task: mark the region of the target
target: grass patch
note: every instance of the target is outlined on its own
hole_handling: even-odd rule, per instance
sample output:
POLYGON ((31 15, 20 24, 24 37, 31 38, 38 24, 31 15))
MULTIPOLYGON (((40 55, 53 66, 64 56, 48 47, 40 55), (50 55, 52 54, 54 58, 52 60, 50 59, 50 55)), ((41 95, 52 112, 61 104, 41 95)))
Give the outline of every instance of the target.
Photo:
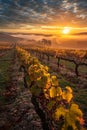
POLYGON ((64 60, 62 60, 61 59, 60 64, 65 66, 66 68, 74 71, 75 65, 74 63, 64 60))
POLYGON ((5 61, 0 61, 0 86, 5 84, 2 84, 6 82, 10 79, 9 78, 8 69, 11 63, 7 61, 3 62, 5 61))
POLYGON ((87 75, 87 66, 83 66, 85 65, 79 67, 79 73, 84 73, 85 74, 86 73, 87 75))
POLYGON ((13 56, 13 49, 11 52, 10 50, 7 54, 0 58, 0 90, 1 90, 5 89, 3 88, 7 86, 6 85, 9 80, 9 73, 8 69, 11 65, 11 60, 13 56), (3 61, 6 60, 8 61, 3 61))
POLYGON ((58 74, 58 77, 59 85, 63 88, 67 87, 65 86, 70 86, 72 89, 76 87, 75 84, 71 83, 71 82, 66 80, 61 74, 58 74))

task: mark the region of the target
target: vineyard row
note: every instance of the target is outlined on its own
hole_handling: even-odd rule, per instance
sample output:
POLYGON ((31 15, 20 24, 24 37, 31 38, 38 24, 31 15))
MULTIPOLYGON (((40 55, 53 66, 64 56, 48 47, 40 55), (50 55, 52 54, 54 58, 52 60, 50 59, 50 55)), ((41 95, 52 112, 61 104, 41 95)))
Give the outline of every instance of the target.
POLYGON ((79 74, 79 67, 82 66, 86 66, 87 68, 87 51, 83 50, 82 51, 80 50, 77 51, 73 50, 58 50, 46 48, 40 49, 42 48, 31 48, 29 49, 30 48, 26 49, 32 53, 30 54, 34 53, 33 54, 37 53, 35 54, 41 58, 39 59, 44 59, 45 55, 47 58, 47 60, 49 63, 51 58, 49 57, 56 58, 57 59, 57 63, 56 63, 58 67, 58 69, 59 69, 61 61, 62 60, 68 61, 73 63, 75 68, 74 69, 75 73, 78 78, 79 74))
POLYGON ((83 114, 78 105, 74 103, 73 98, 73 94, 72 89, 68 86, 66 86, 64 90, 59 85, 57 77, 55 75, 51 75, 48 71, 48 67, 47 66, 43 66, 38 60, 37 58, 33 57, 26 51, 25 50, 18 47, 16 47, 17 55, 19 59, 21 65, 20 69, 24 72, 24 79, 26 87, 28 87, 30 90, 32 94, 32 101, 35 106, 35 108, 37 112, 41 119, 43 128, 45 130, 83 130, 83 114))

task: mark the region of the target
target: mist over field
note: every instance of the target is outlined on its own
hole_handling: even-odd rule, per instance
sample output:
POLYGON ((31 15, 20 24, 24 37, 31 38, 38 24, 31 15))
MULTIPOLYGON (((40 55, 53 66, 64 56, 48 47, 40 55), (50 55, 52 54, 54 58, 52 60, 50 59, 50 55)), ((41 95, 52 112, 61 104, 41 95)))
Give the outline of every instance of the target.
MULTIPOLYGON (((36 42, 41 41, 44 39, 50 40, 51 42, 51 46, 53 47, 64 48, 79 49, 87 49, 87 34, 85 35, 86 34, 82 35, 84 34, 80 35, 81 34, 75 35, 70 35, 68 38, 64 36, 57 35, 53 35, 39 34, 26 34, 28 33, 23 34, 19 33, 20 34, 12 34, 14 35, 10 34, 14 37, 23 38, 23 39, 28 40, 35 40, 36 42)), ((28 45, 28 42, 27 43, 28 45)))

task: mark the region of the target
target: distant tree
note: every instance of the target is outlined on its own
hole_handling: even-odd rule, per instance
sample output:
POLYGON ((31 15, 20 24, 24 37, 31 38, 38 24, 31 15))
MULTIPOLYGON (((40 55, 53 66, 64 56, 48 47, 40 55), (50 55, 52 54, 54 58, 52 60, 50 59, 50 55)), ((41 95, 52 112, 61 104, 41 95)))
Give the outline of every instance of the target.
POLYGON ((43 39, 42 38, 42 42, 44 45, 51 46, 51 40, 43 39))

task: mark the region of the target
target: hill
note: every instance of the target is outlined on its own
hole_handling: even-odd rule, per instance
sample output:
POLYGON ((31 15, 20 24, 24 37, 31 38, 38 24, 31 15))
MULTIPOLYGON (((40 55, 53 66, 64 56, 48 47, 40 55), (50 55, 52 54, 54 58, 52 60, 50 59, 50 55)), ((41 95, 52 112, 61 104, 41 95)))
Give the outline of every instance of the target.
POLYGON ((4 45, 5 46, 13 44, 15 42, 17 42, 18 38, 12 36, 7 33, 4 33, 0 32, 0 46, 4 45))

